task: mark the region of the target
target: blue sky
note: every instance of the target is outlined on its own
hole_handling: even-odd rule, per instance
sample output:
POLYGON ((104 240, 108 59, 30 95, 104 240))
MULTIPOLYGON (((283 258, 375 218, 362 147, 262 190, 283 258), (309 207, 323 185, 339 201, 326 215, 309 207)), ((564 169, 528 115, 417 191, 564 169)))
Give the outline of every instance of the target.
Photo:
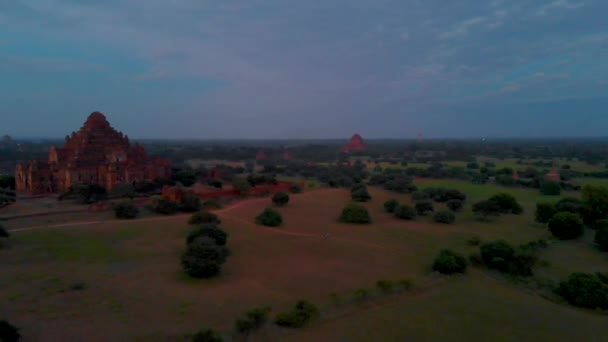
POLYGON ((321 138, 346 137, 356 131, 369 138, 389 137, 398 138, 415 137, 419 132, 428 137, 533 136, 608 136, 608 1, 600 0, 474 0, 311 0, 305 1, 259 0, 0 0, 0 135, 61 137, 79 128, 86 116, 96 110, 104 112, 114 126, 136 138, 321 138))

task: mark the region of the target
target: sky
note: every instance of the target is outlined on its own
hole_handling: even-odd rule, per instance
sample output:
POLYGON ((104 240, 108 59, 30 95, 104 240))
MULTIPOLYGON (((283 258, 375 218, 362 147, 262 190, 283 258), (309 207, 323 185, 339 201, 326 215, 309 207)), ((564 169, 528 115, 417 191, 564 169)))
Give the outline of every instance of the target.
POLYGON ((0 133, 21 137, 62 137, 80 127, 90 112, 102 111, 114 127, 136 138, 190 138, 207 139, 230 138, 345 138, 356 132, 367 138, 458 137, 608 136, 608 1, 602 0, 305 0, 0 0, 0 133))

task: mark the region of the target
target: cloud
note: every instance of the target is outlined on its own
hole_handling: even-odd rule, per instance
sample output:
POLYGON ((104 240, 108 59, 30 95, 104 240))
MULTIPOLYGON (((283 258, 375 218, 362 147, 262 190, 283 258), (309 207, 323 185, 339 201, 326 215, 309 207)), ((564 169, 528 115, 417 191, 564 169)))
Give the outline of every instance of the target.
POLYGON ((586 4, 582 2, 575 2, 568 0, 555 0, 540 7, 536 13, 538 15, 543 16, 554 10, 573 10, 581 8, 586 4))

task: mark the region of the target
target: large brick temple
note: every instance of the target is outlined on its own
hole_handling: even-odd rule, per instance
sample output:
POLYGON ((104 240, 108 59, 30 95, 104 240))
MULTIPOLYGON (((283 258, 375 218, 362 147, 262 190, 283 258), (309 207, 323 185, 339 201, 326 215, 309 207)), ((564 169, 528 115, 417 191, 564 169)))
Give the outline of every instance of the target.
POLYGON ((64 146, 60 148, 51 145, 47 161, 35 160, 17 165, 15 175, 17 192, 35 194, 62 192, 67 192, 72 184, 92 184, 101 186, 110 191, 115 185, 123 183, 133 183, 141 181, 151 181, 159 177, 170 177, 170 167, 168 162, 159 158, 152 158, 148 157, 143 147, 138 144, 131 145, 127 136, 111 127, 103 113, 95 112, 89 116, 81 129, 65 138, 64 146))

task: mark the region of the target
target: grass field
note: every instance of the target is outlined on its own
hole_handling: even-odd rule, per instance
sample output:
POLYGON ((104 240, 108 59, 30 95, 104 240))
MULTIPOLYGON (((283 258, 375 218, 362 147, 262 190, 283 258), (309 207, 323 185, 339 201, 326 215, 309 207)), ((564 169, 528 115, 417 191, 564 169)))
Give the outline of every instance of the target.
MULTIPOLYGON (((267 228, 253 224, 255 216, 271 203, 267 197, 240 202, 219 211, 225 229, 230 233, 229 246, 232 251, 220 277, 210 280, 190 280, 182 274, 178 259, 184 245, 184 238, 189 229, 186 216, 150 218, 138 221, 115 221, 109 217, 75 218, 72 226, 17 232, 13 234, 12 248, 0 250, 0 317, 6 317, 20 327, 27 340, 147 341, 180 340, 204 326, 212 327, 229 336, 236 318, 252 306, 271 305, 274 313, 286 309, 299 299, 309 299, 324 309, 322 318, 299 332, 267 327, 249 340, 268 341, 296 340, 308 341, 499 340, 602 340, 608 333, 607 317, 552 302, 479 270, 435 283, 430 273, 430 263, 441 248, 450 248, 468 255, 477 249, 466 244, 473 235, 486 240, 501 238, 517 243, 549 237, 547 230, 532 221, 535 202, 547 199, 534 190, 504 188, 492 185, 476 185, 461 181, 418 180, 418 187, 443 186, 460 189, 466 193, 470 204, 502 191, 513 193, 525 207, 525 215, 500 217, 492 222, 478 222, 466 207, 454 225, 437 225, 425 216, 413 222, 400 221, 383 212, 382 203, 391 197, 407 203, 410 196, 390 193, 380 189, 369 188, 374 200, 367 203, 374 224, 361 226, 337 223, 342 206, 350 200, 349 191, 340 189, 320 189, 293 196, 288 206, 281 208, 285 223, 281 228, 267 228), (329 295, 334 293, 346 298, 359 288, 372 288, 379 279, 398 280, 412 278, 418 286, 412 291, 373 300, 367 304, 334 308, 329 295), (80 281, 88 285, 82 290, 71 290, 80 281)), ((591 245, 591 234, 578 241, 552 244, 541 256, 547 265, 539 272, 544 278, 557 281, 572 271, 608 270, 608 255, 597 252, 591 245)), ((5 221, 9 229, 43 225, 36 222, 5 221)))

